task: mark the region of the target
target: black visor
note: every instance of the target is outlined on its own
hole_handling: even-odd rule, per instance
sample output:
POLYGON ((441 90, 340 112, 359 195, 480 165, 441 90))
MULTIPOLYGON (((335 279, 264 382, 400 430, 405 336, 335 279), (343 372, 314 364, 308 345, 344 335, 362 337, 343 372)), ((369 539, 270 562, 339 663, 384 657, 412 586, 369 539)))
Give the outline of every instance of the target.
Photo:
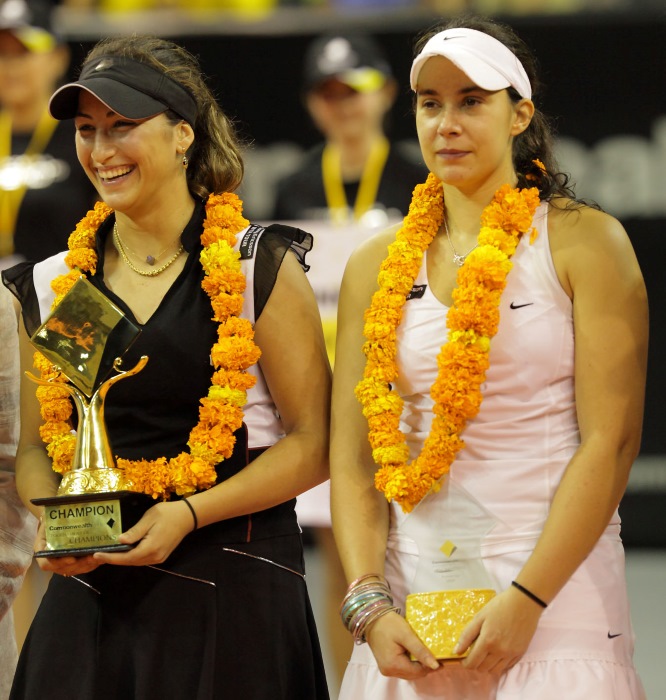
POLYGON ((117 114, 128 119, 138 120, 155 116, 167 110, 172 110, 190 124, 194 125, 197 113, 196 101, 189 91, 161 71, 134 59, 117 56, 102 56, 85 64, 77 81, 64 85, 52 95, 49 105, 50 112, 53 117, 60 120, 74 118, 78 110, 79 93, 82 88, 92 94, 117 114))

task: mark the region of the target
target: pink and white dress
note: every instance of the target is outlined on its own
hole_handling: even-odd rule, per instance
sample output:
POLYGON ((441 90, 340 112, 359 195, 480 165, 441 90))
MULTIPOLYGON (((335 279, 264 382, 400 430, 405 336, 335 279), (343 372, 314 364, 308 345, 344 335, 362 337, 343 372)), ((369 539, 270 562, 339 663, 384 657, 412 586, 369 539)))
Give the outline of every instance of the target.
MULTIPOLYGON (((572 303, 559 283, 550 252, 547 225, 548 203, 541 203, 533 221, 539 235, 532 245, 525 235, 517 248, 500 306, 500 327, 491 344, 490 359, 480 412, 463 431, 464 445, 450 471, 451 486, 461 487, 491 515, 495 525, 480 540, 480 553, 486 569, 498 592, 506 589, 529 557, 542 530, 555 491, 580 440, 574 393, 574 335, 572 303)), ((498 680, 452 663, 418 681, 409 681, 381 676, 368 644, 355 647, 342 684, 340 700, 418 700, 439 698, 469 700, 644 700, 645 694, 632 661, 634 642, 626 590, 619 515, 615 513, 596 546, 542 615, 536 634, 522 660, 498 680)), ((446 334, 446 307, 430 292, 425 259, 415 285, 426 285, 423 295, 407 301, 398 334, 400 377, 395 386, 406 402, 401 424, 414 458, 430 430, 432 402, 429 392, 437 372, 436 358, 446 334)), ((420 550, 411 534, 425 516, 418 507, 408 516, 393 502, 385 570, 398 606, 404 611, 405 596, 414 591, 420 550)), ((445 490, 430 496, 429 508, 446 497, 445 490)))

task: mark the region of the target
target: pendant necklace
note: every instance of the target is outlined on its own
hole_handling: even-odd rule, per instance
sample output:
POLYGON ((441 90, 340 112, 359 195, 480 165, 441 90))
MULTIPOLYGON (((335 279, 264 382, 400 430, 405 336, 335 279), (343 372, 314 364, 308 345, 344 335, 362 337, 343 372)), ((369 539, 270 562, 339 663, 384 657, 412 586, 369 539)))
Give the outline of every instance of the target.
MULTIPOLYGON (((168 244, 155 256, 149 254, 145 257, 145 261, 149 266, 154 266, 155 264, 168 249, 172 246, 175 241, 168 244)), ((121 241, 121 244, 123 248, 133 254, 137 259, 141 259, 142 256, 138 255, 135 251, 121 241)), ((119 240, 119 237, 116 226, 114 223, 114 237, 117 236, 119 240)), ((176 240, 178 240, 182 234, 181 232, 176 240)))
POLYGON ((444 220, 444 225, 447 238, 452 251, 453 255, 452 261, 460 268, 464 263, 469 254, 478 247, 478 241, 466 254, 458 254, 452 242, 448 227, 447 221, 447 217, 445 215, 444 220))
MULTIPOLYGON (((152 270, 142 270, 134 265, 127 255, 126 250, 132 252, 136 257, 140 257, 125 245, 122 241, 118 232, 117 223, 114 222, 113 231, 114 242, 123 260, 128 267, 138 274, 150 277, 158 275, 165 270, 176 261, 183 251, 184 247, 182 243, 172 257, 167 260, 164 264, 157 268, 152 270)), ((156 258, 150 255, 146 256, 146 262, 152 266, 166 250, 170 246, 166 246, 156 258)))

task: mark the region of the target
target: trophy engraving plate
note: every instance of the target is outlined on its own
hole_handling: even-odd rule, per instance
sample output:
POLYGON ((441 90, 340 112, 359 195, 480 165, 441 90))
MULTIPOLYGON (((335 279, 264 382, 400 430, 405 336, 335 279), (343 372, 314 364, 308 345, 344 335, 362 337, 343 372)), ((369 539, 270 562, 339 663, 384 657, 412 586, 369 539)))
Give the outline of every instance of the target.
POLYGON ((135 546, 118 542, 121 533, 136 524, 145 511, 153 502, 151 498, 143 494, 133 492, 123 491, 119 492, 85 493, 78 495, 59 496, 33 500, 35 504, 44 505, 44 521, 46 549, 34 555, 44 557, 79 556, 101 551, 127 551, 135 546))
POLYGON ((97 547, 117 544, 121 531, 120 499, 93 502, 88 500, 81 503, 71 502, 45 505, 44 519, 47 542, 47 549, 67 550, 93 546, 97 547))

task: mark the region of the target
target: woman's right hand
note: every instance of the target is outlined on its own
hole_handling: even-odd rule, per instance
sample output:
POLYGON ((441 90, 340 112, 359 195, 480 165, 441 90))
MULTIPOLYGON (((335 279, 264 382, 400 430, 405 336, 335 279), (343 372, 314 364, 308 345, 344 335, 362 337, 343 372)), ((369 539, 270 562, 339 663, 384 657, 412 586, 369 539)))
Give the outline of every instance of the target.
MULTIPOLYGON (((37 565, 44 571, 68 577, 88 573, 99 567, 101 563, 95 560, 92 555, 77 557, 70 556, 56 557, 36 557, 37 565)), ((42 551, 46 549, 45 527, 43 521, 40 519, 38 531, 36 536, 34 550, 36 551, 42 551)))
POLYGON ((440 668, 438 661, 421 641, 403 617, 395 612, 390 612, 380 618, 372 624, 366 634, 366 639, 374 655, 381 673, 386 676, 401 678, 407 680, 414 680, 425 676, 431 672, 440 668), (416 657, 416 661, 411 660, 410 655, 416 657))

